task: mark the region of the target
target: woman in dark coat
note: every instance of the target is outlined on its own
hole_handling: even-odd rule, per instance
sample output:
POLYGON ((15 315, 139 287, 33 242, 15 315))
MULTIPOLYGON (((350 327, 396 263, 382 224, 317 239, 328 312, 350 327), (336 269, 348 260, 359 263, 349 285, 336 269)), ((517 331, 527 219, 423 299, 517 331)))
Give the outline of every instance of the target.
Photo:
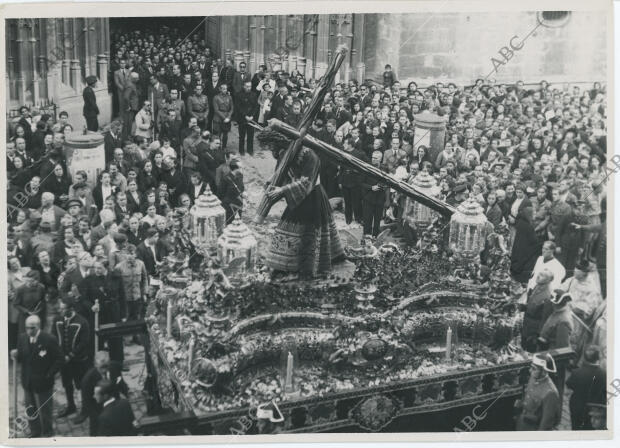
POLYGON ((536 234, 533 224, 533 211, 531 207, 525 207, 518 215, 515 222, 515 236, 512 248, 510 269, 512 277, 517 281, 521 283, 526 283, 530 277, 537 259, 541 252, 541 246, 536 234))

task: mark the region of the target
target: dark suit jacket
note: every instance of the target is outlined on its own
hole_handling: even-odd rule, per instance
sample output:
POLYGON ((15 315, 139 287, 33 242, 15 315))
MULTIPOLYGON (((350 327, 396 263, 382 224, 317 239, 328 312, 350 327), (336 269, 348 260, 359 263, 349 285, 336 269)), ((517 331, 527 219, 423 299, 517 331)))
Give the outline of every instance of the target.
POLYGON ((25 138, 28 149, 31 146, 32 142, 33 133, 32 130, 30 123, 23 117, 22 116, 18 122, 18 125, 20 125, 24 128, 25 134, 24 136, 25 138))
POLYGON ((255 119, 259 109, 257 98, 255 94, 252 92, 241 91, 235 94, 235 111, 237 118, 237 122, 246 122, 245 116, 253 116, 255 119))
POLYGON ((606 400, 606 372, 598 366, 585 363, 573 372, 566 382, 566 386, 573 390, 570 401, 571 412, 583 410, 589 402, 603 404, 606 400))
POLYGON ((160 262, 166 255, 167 257, 167 252, 164 247, 159 244, 156 244, 155 249, 156 259, 154 258, 151 250, 146 246, 145 242, 142 242, 137 248, 136 252, 137 258, 143 261, 148 274, 150 276, 156 275, 157 270, 156 266, 156 262, 160 262))
POLYGON ((283 98, 279 93, 275 95, 274 95, 272 100, 271 109, 267 119, 276 118, 277 118, 280 113, 280 108, 281 110, 284 106, 285 102, 285 98, 283 98))
POLYGON ((133 425, 135 418, 129 402, 125 399, 116 399, 103 408, 98 418, 97 427, 97 436, 130 436, 135 435, 135 429, 133 425))
POLYGON ((114 150, 117 148, 122 148, 122 143, 120 135, 115 138, 110 132, 104 133, 104 140, 105 156, 106 164, 113 160, 114 150))
POLYGON ((86 290, 86 286, 79 267, 77 267, 70 271, 71 272, 66 273, 60 286, 60 291, 59 291, 62 296, 65 296, 71 291, 72 285, 76 285, 81 296, 85 296, 86 290))
POLYGON ((65 326, 65 318, 61 315, 57 316, 54 321, 53 327, 54 335, 60 347, 63 354, 68 356, 72 359, 79 360, 84 360, 88 357, 89 351, 89 344, 91 337, 90 328, 86 319, 79 314, 75 313, 65 326))
POLYGON ((362 204, 366 203, 370 205, 377 206, 386 204, 389 192, 389 188, 385 184, 378 182, 371 176, 363 176, 361 186, 362 190, 361 194, 362 204), (376 191, 373 191, 372 187, 376 185, 382 188, 376 191))
MULTIPOLYGON (((98 382, 103 378, 100 372, 95 367, 91 367, 84 376, 81 383, 81 388, 83 400, 83 407, 86 414, 90 416, 97 416, 101 411, 101 405, 96 402, 94 398, 94 389, 98 382)), ((108 376, 111 381, 118 385, 118 391, 127 397, 128 394, 128 388, 121 376, 121 371, 122 367, 120 363, 111 360, 109 364, 109 371, 108 376)))
MULTIPOLYGON (((123 92, 123 97, 125 101, 126 108, 137 112, 139 109, 139 101, 137 87, 133 82, 129 82, 125 88, 123 92)), ((127 126, 131 126, 131 124, 127 124, 127 126)))
POLYGON ((116 219, 116 223, 119 224, 122 222, 125 217, 129 218, 131 211, 129 207, 129 206, 128 202, 125 208, 125 212, 124 213, 119 205, 115 205, 114 211, 116 219))
POLYGON ((236 95, 242 91, 244 83, 248 81, 251 81, 252 77, 250 73, 246 72, 244 73, 239 72, 235 72, 233 79, 232 85, 233 89, 233 93, 236 95))
POLYGON ((346 110, 344 108, 339 111, 336 111, 336 116, 337 126, 338 128, 348 121, 351 121, 352 117, 351 113, 346 110))
POLYGON ((95 117, 99 114, 99 110, 96 102, 96 98, 95 93, 92 87, 88 86, 83 90, 84 107, 83 105, 83 115, 86 117, 95 117))
POLYGON ((18 341, 18 362, 22 363, 21 370, 21 379, 23 387, 28 390, 32 390, 36 392, 42 392, 51 389, 54 384, 55 375, 60 369, 63 363, 63 357, 59 346, 53 336, 41 330, 35 344, 31 345, 27 334, 21 334, 18 341))
POLYGON ((127 208, 130 214, 140 211, 141 205, 142 205, 143 199, 141 196, 139 191, 137 191, 139 202, 136 201, 133 196, 129 191, 126 191, 127 201, 127 208))
POLYGON ((219 92, 220 86, 222 83, 221 79, 218 79, 217 85, 213 88, 213 83, 211 79, 210 79, 205 82, 206 92, 206 94, 209 100, 209 106, 211 111, 212 111, 213 99, 219 92))

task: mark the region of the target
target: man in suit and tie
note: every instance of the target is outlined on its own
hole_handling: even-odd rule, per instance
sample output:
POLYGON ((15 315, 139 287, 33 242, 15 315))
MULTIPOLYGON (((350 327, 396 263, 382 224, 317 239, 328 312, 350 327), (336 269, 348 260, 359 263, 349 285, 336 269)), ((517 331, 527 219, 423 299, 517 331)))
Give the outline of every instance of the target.
POLYGON ((214 115, 213 104, 213 100, 218 93, 219 95, 221 82, 218 72, 214 71, 211 76, 211 80, 206 83, 206 94, 208 98, 209 104, 209 112, 208 117, 207 130, 212 131, 213 115, 214 115))
POLYGON ((122 58, 119 62, 119 69, 114 72, 114 81, 115 93, 118 99, 119 109, 119 115, 122 117, 127 108, 125 102, 124 91, 126 86, 129 82, 130 75, 130 71, 126 67, 126 59, 122 58))
MULTIPOLYGON (((89 274, 92 263, 92 258, 88 252, 83 252, 78 259, 78 266, 73 269, 73 270, 66 272, 61 283, 59 292, 62 297, 68 300, 79 301, 80 297, 85 297, 86 293, 86 285, 84 281, 89 274)), ((76 308, 76 311, 80 314, 84 316, 88 315, 91 311, 83 307, 81 301, 76 308)))
POLYGON ((124 220, 129 218, 129 211, 127 203, 127 197, 125 192, 119 191, 116 195, 116 203, 114 211, 116 218, 116 222, 119 226, 124 220))
POLYGON ((123 140, 126 140, 128 136, 132 134, 132 128, 136 114, 139 109, 139 102, 138 93, 136 85, 139 79, 139 75, 136 73, 131 73, 129 80, 125 86, 123 95, 124 99, 124 113, 123 140))
POLYGON ((281 116, 282 110, 285 106, 286 98, 288 94, 288 89, 285 84, 280 84, 278 94, 273 97, 270 114, 269 113, 268 119, 277 118, 281 116))
POLYGON ((24 136, 27 148, 31 148, 33 136, 32 125, 32 120, 29 108, 26 106, 20 106, 20 114, 21 116, 17 124, 23 127, 25 133, 24 136))
POLYGON ((101 379, 97 384, 94 391, 95 398, 97 402, 101 407, 101 411, 97 419, 97 436, 132 436, 136 434, 136 430, 134 425, 135 417, 127 399, 117 397, 117 387, 112 381, 105 379, 101 379))
POLYGON ((147 229, 145 239, 137 248, 136 253, 137 257, 143 262, 150 278, 156 277, 158 272, 158 266, 167 254, 165 248, 162 246, 157 244, 159 236, 158 231, 152 227, 147 229))
POLYGON ((99 110, 97 105, 95 93, 93 89, 97 82, 97 77, 93 75, 86 77, 87 87, 84 88, 83 93, 84 106, 83 107, 83 115, 85 118, 88 130, 91 131, 96 132, 99 128, 97 117, 99 114, 99 110))
POLYGON ((247 150, 248 154, 253 155, 253 150, 254 128, 248 124, 250 121, 255 120, 259 109, 257 98, 251 88, 251 80, 246 80, 242 91, 238 92, 235 97, 236 103, 235 109, 237 114, 237 119, 239 130, 239 153, 244 156, 245 152, 245 141, 247 135, 247 150))
POLYGON ((11 351, 11 355, 14 361, 21 363, 21 380, 24 391, 25 405, 32 437, 53 437, 53 393, 55 376, 59 371, 63 362, 62 353, 58 344, 52 335, 41 330, 41 323, 39 317, 35 315, 30 315, 25 322, 26 333, 20 335, 17 348, 11 351))
POLYGON ((245 82, 251 82, 251 75, 246 70, 247 67, 245 62, 241 62, 239 65, 239 71, 235 72, 233 79, 232 88, 233 97, 236 101, 237 96, 243 91, 245 82))
POLYGON ((335 112, 336 114, 337 127, 339 128, 346 122, 351 121, 352 116, 349 110, 346 108, 349 106, 344 104, 343 96, 337 96, 335 100, 337 108, 335 112))
POLYGON ((95 398, 95 388, 98 382, 103 379, 108 379, 114 384, 118 385, 117 393, 121 393, 126 396, 128 395, 128 388, 121 375, 121 364, 110 360, 109 355, 107 351, 98 351, 95 355, 94 360, 94 364, 83 377, 81 385, 82 407, 82 412, 74 419, 74 423, 80 424, 88 417, 90 425, 90 436, 97 436, 97 419, 101 411, 101 407, 97 402, 95 398))
POLYGON ((114 153, 115 148, 122 148, 121 131, 123 126, 121 122, 115 119, 110 125, 109 132, 104 134, 104 140, 105 160, 106 164, 110 163, 113 159, 114 153))
MULTIPOLYGON (((147 98, 153 106, 153 117, 159 117, 159 109, 163 106, 164 102, 169 95, 169 91, 167 86, 163 83, 159 81, 155 75, 150 75, 148 91, 147 98)), ((157 120, 155 121, 155 126, 158 127, 157 120)))

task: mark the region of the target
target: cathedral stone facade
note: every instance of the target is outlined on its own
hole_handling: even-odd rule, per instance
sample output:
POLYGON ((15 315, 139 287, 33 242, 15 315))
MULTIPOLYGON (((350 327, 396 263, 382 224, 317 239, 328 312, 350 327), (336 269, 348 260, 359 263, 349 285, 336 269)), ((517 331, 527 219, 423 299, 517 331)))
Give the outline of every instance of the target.
POLYGON ((7 112, 10 117, 19 114, 19 107, 24 104, 34 106, 51 114, 66 110, 69 114, 70 122, 76 130, 82 129, 85 124, 82 114, 83 99, 82 94, 87 76, 96 75, 99 81, 95 89, 98 106, 101 112, 102 122, 109 121, 111 114, 111 100, 108 90, 108 67, 110 43, 108 18, 50 18, 46 19, 10 19, 6 21, 6 76, 7 112))

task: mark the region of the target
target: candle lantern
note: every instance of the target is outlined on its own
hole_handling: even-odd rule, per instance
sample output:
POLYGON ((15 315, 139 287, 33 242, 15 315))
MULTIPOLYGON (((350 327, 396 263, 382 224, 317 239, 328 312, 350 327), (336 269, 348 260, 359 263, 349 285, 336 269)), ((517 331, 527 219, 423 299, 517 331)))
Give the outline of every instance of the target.
POLYGON ((244 224, 238 216, 227 226, 218 240, 217 247, 218 258, 223 267, 227 267, 232 260, 241 258, 245 262, 239 264, 235 270, 234 274, 241 274, 245 272, 253 271, 256 261, 257 243, 256 239, 249 228, 244 224))
MULTIPOLYGON (((404 215, 409 223, 416 228, 422 228, 428 226, 437 215, 437 213, 428 207, 408 197, 406 201, 404 215)), ((414 179, 412 183, 415 188, 428 196, 435 197, 438 195, 439 191, 435 178, 425 171, 421 171, 414 179)))
POLYGON ((298 388, 298 383, 295 372, 299 367, 299 357, 295 338, 292 336, 286 336, 282 343, 280 377, 282 392, 287 395, 294 394, 298 388))
POLYGON ((216 248, 217 243, 217 239, 223 230, 225 221, 225 211, 219 200, 210 190, 208 185, 204 194, 198 198, 190 211, 191 219, 191 234, 193 241, 196 245, 211 249, 216 248))
POLYGON ((457 207, 456 211, 451 218, 450 227, 449 246, 457 259, 478 261, 480 252, 484 249, 486 235, 487 221, 482 208, 479 203, 471 198, 469 198, 457 207))

